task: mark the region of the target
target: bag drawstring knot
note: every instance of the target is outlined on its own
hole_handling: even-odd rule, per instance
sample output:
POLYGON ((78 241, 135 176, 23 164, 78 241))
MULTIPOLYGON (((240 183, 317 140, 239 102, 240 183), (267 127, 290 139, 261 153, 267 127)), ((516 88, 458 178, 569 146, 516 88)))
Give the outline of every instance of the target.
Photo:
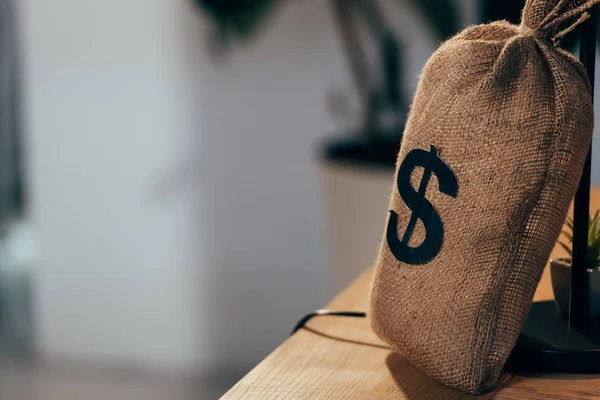
POLYGON ((559 0, 555 7, 551 10, 539 24, 539 26, 535 28, 527 26, 523 20, 520 27, 522 36, 529 36, 539 38, 545 38, 550 37, 554 42, 559 41, 565 36, 576 28, 590 17, 588 10, 592 7, 600 2, 600 0, 588 0, 579 5, 569 9, 569 7, 575 0, 559 0), (576 16, 580 16, 576 20, 561 30, 557 29, 566 21, 576 16))

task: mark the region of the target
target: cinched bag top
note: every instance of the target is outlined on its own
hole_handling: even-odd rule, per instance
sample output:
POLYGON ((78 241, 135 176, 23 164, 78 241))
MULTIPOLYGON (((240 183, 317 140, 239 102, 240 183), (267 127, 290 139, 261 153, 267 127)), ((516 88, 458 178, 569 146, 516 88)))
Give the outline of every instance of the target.
POLYGON ((589 18, 590 14, 587 12, 591 7, 600 2, 600 0, 527 0, 523 13, 522 20, 520 28, 523 35, 528 36, 549 38, 555 40, 559 40, 589 18))

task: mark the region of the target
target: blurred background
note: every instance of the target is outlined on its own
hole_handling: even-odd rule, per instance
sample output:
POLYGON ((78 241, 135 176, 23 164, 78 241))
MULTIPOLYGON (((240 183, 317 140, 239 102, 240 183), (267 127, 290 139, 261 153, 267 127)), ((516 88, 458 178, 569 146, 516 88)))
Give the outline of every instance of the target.
MULTIPOLYGON (((210 399, 217 398, 281 343, 301 316, 324 305, 371 264, 377 253, 391 188, 394 164, 408 108, 421 68, 440 42, 469 24, 498 19, 518 20, 524 1, 488 0, 109 0, 0 0, 0 396, 3 400, 83 398, 210 399)), ((593 171, 600 171, 598 156, 593 171)))

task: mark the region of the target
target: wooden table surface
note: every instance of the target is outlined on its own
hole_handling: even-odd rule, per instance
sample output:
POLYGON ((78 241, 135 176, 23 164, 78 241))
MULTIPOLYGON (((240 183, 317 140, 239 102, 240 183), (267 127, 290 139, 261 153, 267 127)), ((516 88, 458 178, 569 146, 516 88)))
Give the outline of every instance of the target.
MULTIPOLYGON (((366 319, 322 316, 315 318, 302 329, 288 339, 232 388, 222 399, 262 399, 266 400, 313 399, 367 400, 374 399, 442 400, 469 399, 525 400, 540 399, 600 399, 600 376, 567 376, 563 375, 517 376, 503 375, 496 391, 482 396, 470 396, 445 387, 433 381, 402 357, 390 351, 386 344, 374 335, 366 319)), ((328 305, 329 310, 366 311, 366 304, 373 272, 369 269, 328 305)), ((549 272, 547 267, 535 295, 535 301, 549 300, 553 298, 549 272)), ((600 209, 600 188, 592 190, 591 210, 600 209)), ((564 252, 558 245, 550 257, 563 256, 564 252)))

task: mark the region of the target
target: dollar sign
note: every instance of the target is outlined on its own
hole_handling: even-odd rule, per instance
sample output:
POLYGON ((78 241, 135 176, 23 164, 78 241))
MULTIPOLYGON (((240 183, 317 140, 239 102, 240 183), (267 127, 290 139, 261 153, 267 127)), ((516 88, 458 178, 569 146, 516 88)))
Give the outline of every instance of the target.
POLYGON ((390 210, 390 216, 387 228, 387 241, 390 250, 397 260, 412 265, 419 265, 427 263, 436 257, 440 251, 444 240, 444 226, 440 216, 434 207, 427 199, 425 195, 432 173, 436 175, 438 181, 439 191, 454 198, 458 196, 458 182, 456 176, 450 167, 441 159, 435 146, 431 145, 429 151, 421 149, 414 149, 408 153, 399 168, 397 176, 397 187, 399 194, 404 202, 412 211, 409 222, 402 239, 398 238, 397 226, 398 222, 398 215, 394 210, 390 210), (426 231, 424 241, 417 247, 408 246, 418 218, 422 221, 426 231), (414 189, 411 182, 412 171, 418 167, 424 167, 424 172, 418 190, 414 189))

